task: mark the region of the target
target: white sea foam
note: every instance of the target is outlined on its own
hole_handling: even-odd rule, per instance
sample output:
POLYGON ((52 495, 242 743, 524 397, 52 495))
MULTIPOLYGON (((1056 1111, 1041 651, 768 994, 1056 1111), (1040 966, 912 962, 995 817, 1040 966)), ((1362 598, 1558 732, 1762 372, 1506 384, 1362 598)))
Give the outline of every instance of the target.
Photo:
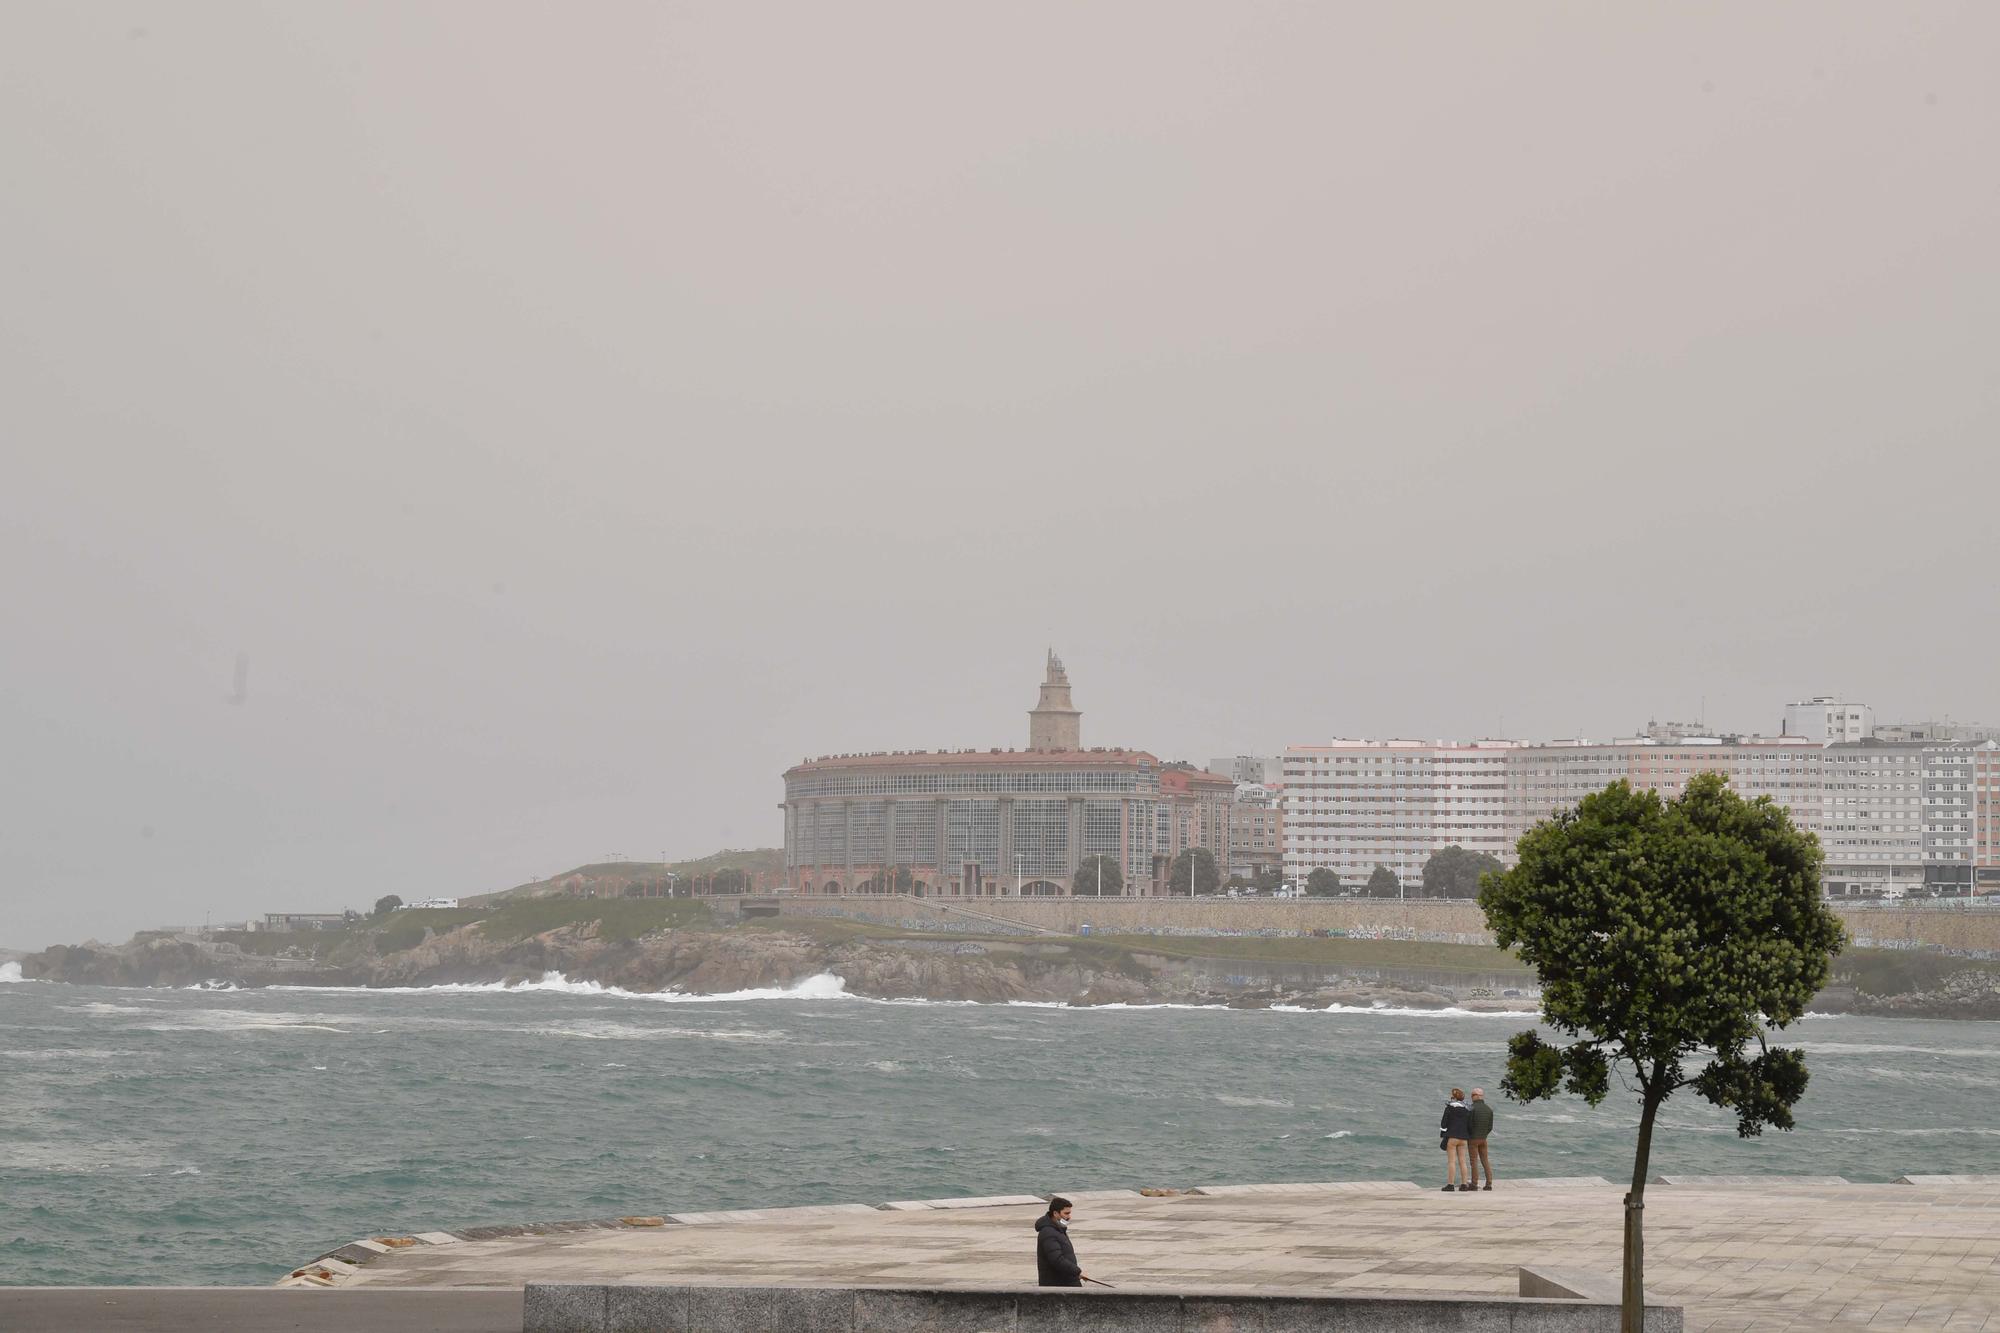
MULTIPOLYGON (((194 1031, 217 1032, 280 1031, 308 1031, 348 1035, 350 1030, 331 1024, 351 1020, 339 1015, 209 1009, 185 1011, 172 1015, 172 1021, 146 1023, 139 1025, 143 1030, 163 1032, 194 1031)), ((168 1018, 165 1015, 144 1011, 152 1018, 168 1018)))
POLYGON ((1340 1130, 1325 1134, 1322 1138, 1335 1140, 1351 1136, 1353 1131, 1340 1130))
POLYGON ((1274 1004, 1270 1006, 1271 1011, 1293 1013, 1323 1013, 1354 1014, 1391 1017, 1416 1017, 1421 1018, 1444 1017, 1504 1018, 1516 1021, 1533 1020, 1536 1015, 1529 1010, 1475 1010, 1458 1007, 1428 1008, 1405 1007, 1382 1005, 1345 1005, 1337 1002, 1323 1007, 1274 1004))
POLYGON ((787 1033, 777 1030, 737 1029, 706 1030, 675 1027, 652 1027, 626 1023, 585 1021, 566 1023, 560 1026, 522 1027, 506 1029, 527 1035, 569 1037, 593 1040, 629 1040, 684 1039, 747 1042, 774 1042, 787 1040, 787 1033))
POLYGON ((1254 1107, 1291 1108, 1295 1103, 1285 1099, 1261 1097, 1246 1097, 1227 1094, 1214 1094, 1216 1100, 1225 1105, 1246 1108, 1254 1107))
POLYGON ((269 990, 335 992, 347 995, 420 995, 549 993, 588 997, 606 997, 672 1003, 719 1003, 761 1000, 837 1000, 860 999, 846 992, 844 979, 828 972, 809 977, 789 987, 754 988, 722 993, 703 994, 674 991, 641 992, 591 981, 572 981, 559 971, 548 971, 538 980, 516 982, 450 983, 417 987, 376 987, 370 988, 286 986, 269 990))
MULTIPOLYGON (((1092 1012, 1115 1011, 1230 1010, 1228 1004, 1192 1004, 1176 1002, 1079 1004, 1058 1000, 1014 1000, 997 1002, 916 998, 881 998, 855 995, 847 991, 844 979, 829 972, 815 975, 788 987, 754 988, 722 993, 644 992, 592 981, 572 981, 559 971, 548 971, 539 980, 479 983, 447 983, 417 987, 368 987, 272 986, 270 991, 333 992, 349 995, 449 995, 546 993, 670 1003, 728 1003, 761 1000, 843 1000, 883 1006, 994 1007, 1092 1012)), ((1478 1011, 1459 1008, 1419 1009, 1384 1006, 1352 1006, 1335 1004, 1323 1008, 1288 1005, 1270 1005, 1272 1011, 1304 1013, 1351 1013, 1392 1016, 1501 1017, 1519 1020, 1533 1016, 1527 1011, 1478 1011)))
POLYGON ((1942 1059, 1957 1060, 1968 1058, 2000 1058, 2000 1050, 1960 1049, 1893 1044, 1847 1043, 1807 1039, 1797 1043, 1811 1055, 1860 1055, 1905 1054, 1926 1055, 1942 1059))
POLYGON ((10 961, 5 963, 0 963, 0 984, 11 983, 20 983, 25 981, 20 962, 10 961))
POLYGON ((1871 1127, 1821 1129, 1815 1132, 1833 1135, 1856 1136, 1888 1135, 1893 1136, 2000 1136, 2000 1128, 1983 1128, 1953 1125, 1949 1126, 1906 1128, 1871 1127))
MULTIPOLYGON (((1040 1001, 1015 1000, 1003 1002, 1005 1008, 1072 1010, 1085 1012, 1118 1011, 1226 1009, 1227 1004, 1197 1005, 1181 1003, 1139 1003, 1117 1002, 1101 1004, 1075 1004, 1065 1001, 1040 1001)), ((919 1001, 909 1001, 909 1003, 949 1004, 983 1004, 978 1001, 919 1001)))
POLYGON ((88 1048, 50 1048, 0 1051, 0 1058, 29 1060, 34 1059, 56 1060, 75 1059, 111 1059, 129 1056, 131 1052, 115 1050, 88 1048))

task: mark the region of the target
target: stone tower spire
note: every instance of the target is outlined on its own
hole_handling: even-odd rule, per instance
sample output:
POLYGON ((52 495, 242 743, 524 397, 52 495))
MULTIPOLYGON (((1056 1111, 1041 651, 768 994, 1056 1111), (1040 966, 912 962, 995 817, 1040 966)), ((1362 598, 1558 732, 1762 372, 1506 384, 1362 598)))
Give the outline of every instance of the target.
POLYGON ((1069 679, 1060 659, 1051 648, 1048 654, 1046 676, 1041 686, 1039 704, 1029 713, 1030 723, 1029 749, 1034 750, 1051 750, 1072 751, 1080 750, 1080 712, 1072 704, 1069 679))

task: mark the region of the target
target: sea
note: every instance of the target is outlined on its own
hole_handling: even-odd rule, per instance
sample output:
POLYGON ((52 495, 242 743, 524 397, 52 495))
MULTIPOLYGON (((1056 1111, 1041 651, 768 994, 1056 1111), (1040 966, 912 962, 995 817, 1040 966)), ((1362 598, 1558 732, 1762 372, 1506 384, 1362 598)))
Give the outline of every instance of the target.
MULTIPOLYGON (((359 1237, 477 1226, 703 1210, 1151 1186, 1380 1179, 1443 1183, 1436 1125, 1449 1088, 1482 1086, 1497 1112, 1491 1151, 1501 1190, 1510 1176, 1629 1176, 1637 1103, 1621 1086, 1596 1110, 1573 1098, 1517 1106, 1500 1093, 1507 1037, 1532 1023, 1526 1016, 1393 1009, 1230 1009, 874 1001, 850 996, 832 975, 788 988, 712 996, 626 993, 551 975, 536 983, 400 989, 112 989, 23 980, 14 963, 0 967, 0 1284, 269 1284, 302 1262, 359 1237)), ((1739 1139, 1733 1118, 1684 1091, 1666 1106, 1654 1150, 1655 1173, 1836 1175, 1872 1182, 1907 1174, 2000 1172, 2000 1024, 1809 1016, 1781 1036, 1805 1047, 1812 1079, 1793 1131, 1739 1139)))

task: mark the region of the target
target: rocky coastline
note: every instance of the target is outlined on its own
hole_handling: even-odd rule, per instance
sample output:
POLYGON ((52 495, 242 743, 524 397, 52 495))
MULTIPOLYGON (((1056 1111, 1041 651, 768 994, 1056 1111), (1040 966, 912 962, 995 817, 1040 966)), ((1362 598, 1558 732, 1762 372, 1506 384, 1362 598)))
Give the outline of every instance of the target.
POLYGON ((26 978, 108 986, 275 985, 394 987, 532 982, 549 974, 637 992, 667 991, 706 994, 789 987, 827 973, 841 978, 848 993, 869 998, 1094 1005, 1168 1003, 1257 1008, 1280 1004, 1321 1007, 1335 1004, 1532 1012, 1535 1001, 1529 989, 1505 996, 1486 984, 1457 985, 1384 967, 1339 974, 1326 968, 1303 980, 1236 959, 1165 958, 1140 950, 1080 951, 1061 941, 964 941, 940 938, 829 941, 784 931, 670 930, 631 940, 607 940, 591 923, 554 929, 514 942, 495 942, 471 926, 434 934, 412 947, 342 962, 255 953, 185 937, 142 938, 120 946, 94 942, 48 948, 23 960, 26 978))
MULTIPOLYGON (((21 959, 24 978, 109 986, 274 985, 393 987, 534 982, 551 974, 631 991, 718 994, 764 988, 783 989, 825 974, 839 977, 848 993, 868 998, 1004 1002, 1219 1005, 1238 1008, 1359 1006, 1531 1013, 1537 1008, 1533 977, 1443 976, 1434 969, 1395 966, 1263 965, 1238 958, 1166 957, 1139 948, 1085 948, 1061 939, 829 939, 787 930, 670 929, 631 939, 608 939, 597 923, 585 921, 509 941, 495 940, 472 925, 427 934, 409 947, 329 960, 291 947, 271 954, 188 936, 139 937, 128 943, 55 946, 21 959)), ((1920 984, 1905 978, 1886 991, 1846 977, 1815 999, 1815 1012, 1931 1018, 2000 1019, 2000 973, 1975 966, 1933 969, 1920 984)))

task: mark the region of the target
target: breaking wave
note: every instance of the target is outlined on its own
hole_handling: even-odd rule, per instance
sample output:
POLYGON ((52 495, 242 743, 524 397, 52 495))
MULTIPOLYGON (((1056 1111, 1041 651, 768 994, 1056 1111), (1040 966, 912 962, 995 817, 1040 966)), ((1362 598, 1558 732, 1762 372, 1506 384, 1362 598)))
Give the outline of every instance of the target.
POLYGON ((1527 1010, 1475 1010, 1452 1006, 1437 1008, 1425 1008, 1383 1005, 1345 1005, 1337 1002, 1323 1007, 1276 1004, 1269 1006, 1273 1012, 1358 1014, 1393 1017, 1503 1018, 1518 1021, 1536 1019, 1535 1012, 1527 1010))
POLYGON ((667 1003, 714 1003, 759 1000, 839 1000, 860 998, 846 992, 844 979, 828 972, 809 977, 789 987, 752 988, 730 992, 701 994, 672 991, 652 992, 634 991, 593 981, 572 981, 559 971, 547 971, 539 980, 483 983, 450 983, 417 987, 275 987, 271 990, 334 991, 349 995, 422 994, 488 994, 551 993, 581 996, 624 998, 667 1003))
POLYGON ((0 965, 0 983, 19 983, 25 980, 20 962, 11 961, 0 965))

